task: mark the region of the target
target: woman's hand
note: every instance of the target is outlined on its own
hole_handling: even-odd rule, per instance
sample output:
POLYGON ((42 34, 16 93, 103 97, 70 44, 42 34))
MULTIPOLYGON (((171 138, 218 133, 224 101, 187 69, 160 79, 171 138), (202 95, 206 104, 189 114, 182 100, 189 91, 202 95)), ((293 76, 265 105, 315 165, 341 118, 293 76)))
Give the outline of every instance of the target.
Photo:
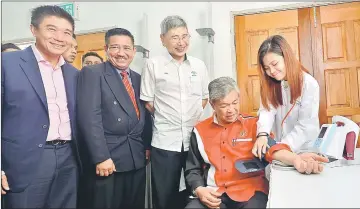
POLYGON ((262 136, 258 137, 253 147, 252 152, 253 154, 261 160, 262 156, 262 152, 265 155, 268 142, 268 137, 266 136, 262 136))

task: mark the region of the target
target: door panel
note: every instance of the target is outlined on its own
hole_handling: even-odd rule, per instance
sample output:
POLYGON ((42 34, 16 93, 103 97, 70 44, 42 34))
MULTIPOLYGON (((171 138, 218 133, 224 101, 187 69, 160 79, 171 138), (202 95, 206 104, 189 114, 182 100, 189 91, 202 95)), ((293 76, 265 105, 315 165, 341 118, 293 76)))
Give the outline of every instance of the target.
MULTIPOLYGON (((325 115, 321 122, 331 121, 332 116, 337 115, 341 115, 353 120, 355 122, 360 122, 360 105, 359 101, 360 93, 360 54, 360 2, 354 2, 327 6, 323 6, 317 9, 320 18, 317 20, 319 28, 314 28, 320 32, 313 34, 318 37, 314 40, 317 46, 316 51, 321 52, 316 54, 318 60, 313 64, 317 65, 315 72, 315 76, 320 83, 321 88, 321 100, 320 113, 325 115)), ((358 145, 360 145, 360 140, 358 145)))
POLYGON ((90 51, 92 51, 98 53, 104 60, 105 62, 106 58, 106 57, 104 49, 105 43, 105 33, 101 32, 101 33, 88 34, 80 35, 77 36, 78 48, 77 52, 78 52, 73 64, 76 68, 80 70, 82 67, 82 56, 86 53, 90 51))

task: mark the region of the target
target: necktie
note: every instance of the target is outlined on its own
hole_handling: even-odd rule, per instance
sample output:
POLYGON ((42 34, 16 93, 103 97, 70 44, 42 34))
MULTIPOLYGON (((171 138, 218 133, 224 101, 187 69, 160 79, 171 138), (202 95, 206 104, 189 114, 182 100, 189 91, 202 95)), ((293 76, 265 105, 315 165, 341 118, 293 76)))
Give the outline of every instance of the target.
POLYGON ((134 92, 131 86, 130 81, 129 81, 127 72, 123 70, 122 72, 121 70, 121 72, 123 83, 127 91, 134 106, 138 119, 139 119, 139 109, 138 109, 135 97, 134 92))

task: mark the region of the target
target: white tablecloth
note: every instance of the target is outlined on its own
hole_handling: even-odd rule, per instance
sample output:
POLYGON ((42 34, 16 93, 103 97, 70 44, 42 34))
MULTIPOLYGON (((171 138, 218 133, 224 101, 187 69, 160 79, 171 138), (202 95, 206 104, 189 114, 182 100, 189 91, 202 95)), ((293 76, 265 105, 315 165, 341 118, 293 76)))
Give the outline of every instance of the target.
POLYGON ((322 173, 311 175, 301 174, 294 170, 290 171, 287 171, 271 168, 270 183, 269 199, 267 207, 270 208, 315 208, 313 207, 322 208, 360 208, 360 149, 356 149, 356 160, 352 162, 352 165, 338 166, 333 166, 327 165, 322 173))

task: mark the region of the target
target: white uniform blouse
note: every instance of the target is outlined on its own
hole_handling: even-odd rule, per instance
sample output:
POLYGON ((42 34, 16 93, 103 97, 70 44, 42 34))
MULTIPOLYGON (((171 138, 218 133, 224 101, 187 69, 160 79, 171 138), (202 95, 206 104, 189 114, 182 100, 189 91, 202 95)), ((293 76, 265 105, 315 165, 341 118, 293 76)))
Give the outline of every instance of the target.
POLYGON ((283 100, 283 105, 276 109, 270 104, 270 111, 269 111, 263 107, 261 101, 258 113, 259 119, 257 123, 257 133, 263 132, 270 133, 271 130, 275 135, 275 140, 287 144, 295 152, 299 151, 302 146, 308 141, 316 139, 319 132, 319 119, 318 115, 319 107, 319 86, 316 80, 310 75, 304 72, 304 80, 302 94, 296 101, 296 104, 285 120, 282 127, 281 125, 282 121, 288 112, 293 106, 290 102, 290 89, 286 81, 281 81, 283 100))

